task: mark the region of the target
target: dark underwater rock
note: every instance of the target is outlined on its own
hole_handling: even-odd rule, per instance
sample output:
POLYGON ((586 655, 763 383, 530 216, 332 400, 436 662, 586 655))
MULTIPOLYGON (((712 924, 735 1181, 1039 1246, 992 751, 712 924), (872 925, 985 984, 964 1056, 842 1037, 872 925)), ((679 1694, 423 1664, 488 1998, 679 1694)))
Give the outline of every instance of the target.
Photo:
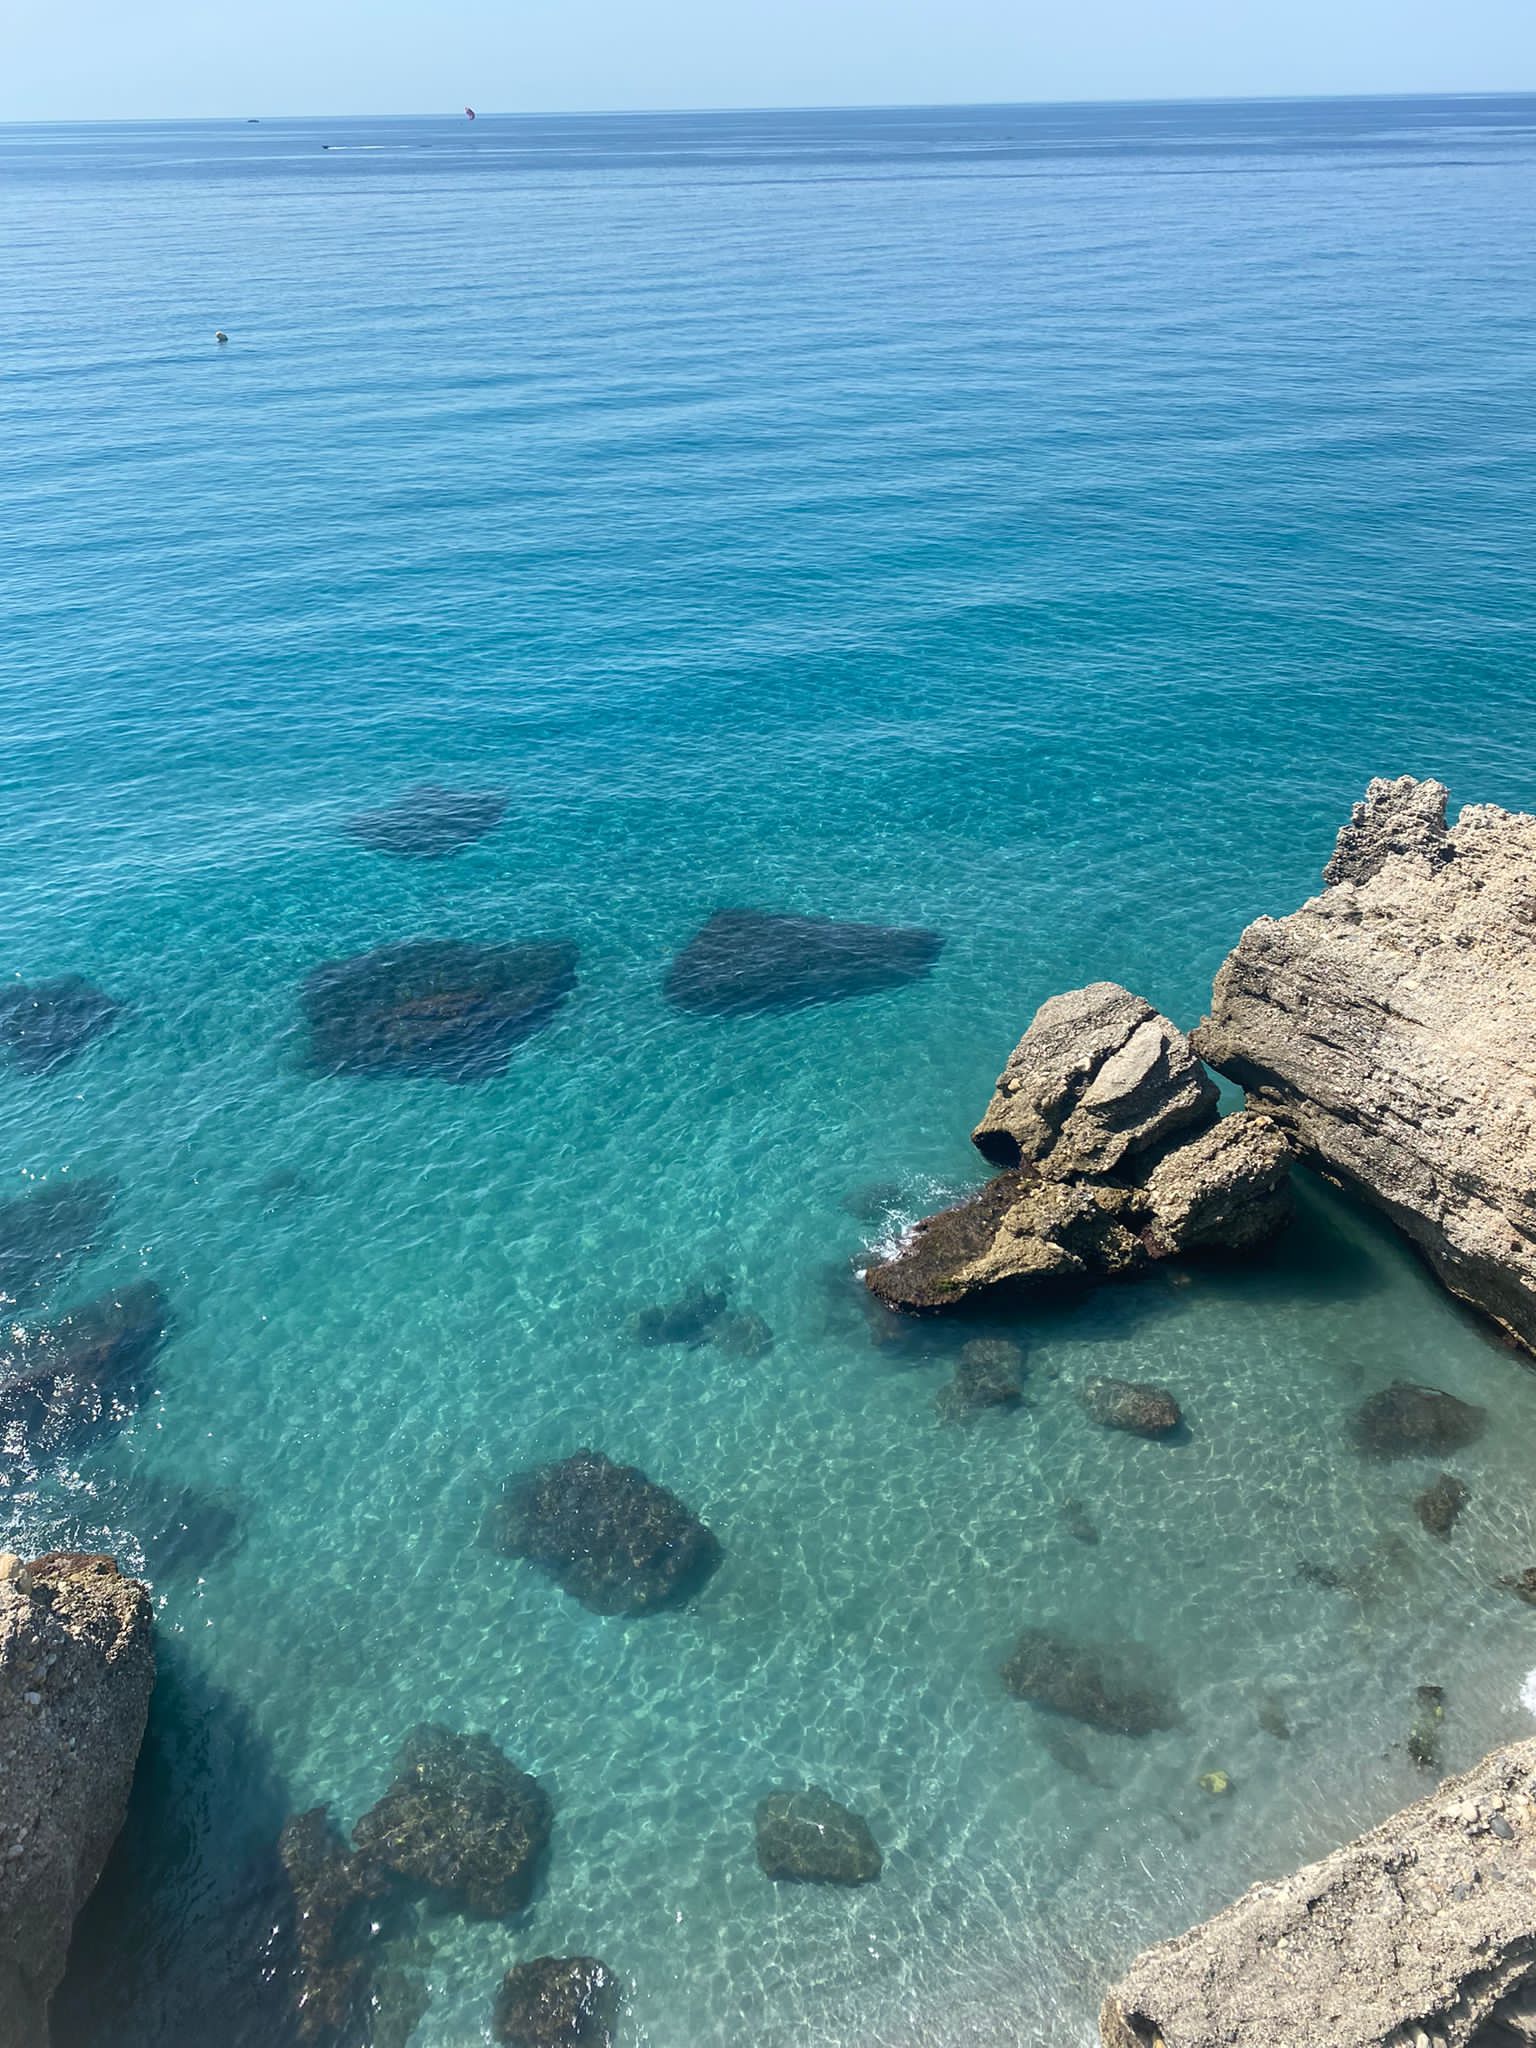
POLYGON ((1137 1645, 1109 1647, 1076 1642, 1045 1629, 1031 1627, 1022 1634, 1000 1672, 1007 1687, 1018 1698, 1109 1732, 1138 1737, 1179 1726, 1182 1719, 1175 1699, 1151 1672, 1149 1654, 1137 1645))
POLYGON ((1182 1417, 1177 1401, 1167 1390, 1151 1384, 1126 1382, 1108 1378, 1096 1378, 1085 1383, 1080 1392, 1082 1404, 1090 1419, 1103 1426, 1149 1439, 1167 1436, 1181 1425, 1182 1417))
POLYGON ((552 1811, 549 1797, 535 1779, 517 1768, 486 1734, 461 1734, 435 1724, 424 1724, 410 1733, 396 1762, 394 1780, 385 1796, 359 1819, 353 1831, 354 1846, 365 1867, 386 1872, 475 1918, 500 1918, 521 1910, 530 1900, 551 1833, 552 1811))
POLYGON ((1384 1459, 1433 1455, 1464 1448, 1482 1436, 1487 1424, 1486 1410, 1433 1388, 1397 1381, 1370 1397, 1358 1409, 1351 1428, 1356 1446, 1364 1455, 1384 1459))
POLYGON ((698 1590, 717 1568, 723 1554, 717 1538, 669 1491, 653 1482, 636 1467, 616 1465, 600 1453, 585 1448, 565 1459, 510 1478, 488 1517, 486 1532, 490 1545, 504 1555, 526 1558, 548 1573, 564 1591, 597 1613, 636 1615, 679 1602, 698 1590))
POLYGON ((50 1450, 88 1437, 123 1421, 143 1397, 147 1372, 168 1326, 168 1306, 162 1291, 151 1281, 141 1279, 120 1290, 108 1292, 51 1323, 6 1333, 0 1340, 0 1430, 17 1427, 33 1450, 50 1450))
POLYGON ((1059 1511, 1059 1518, 1064 1529, 1074 1540, 1086 1545, 1097 1545, 1100 1540, 1100 1534, 1080 1499, 1073 1498, 1064 1502, 1059 1511))
POLYGON ((710 1340, 716 1348, 729 1356, 751 1361, 763 1358, 772 1350, 775 1341, 772 1328, 762 1316, 754 1311, 740 1311, 721 1316, 715 1322, 710 1332, 710 1340))
POLYGON ((882 1870, 882 1855, 864 1819, 839 1803, 818 1787, 800 1791, 779 1791, 762 1799, 756 1811, 756 1853, 761 1868, 773 1880, 857 1885, 877 1880, 882 1870))
POLYGON ((630 1321, 630 1330, 638 1342, 654 1346, 673 1344, 695 1346, 705 1342, 728 1307, 728 1294, 723 1290, 694 1286, 673 1302, 653 1306, 637 1311, 630 1321))
POLYGON ((301 2039, 324 2041, 355 2036, 363 2029, 370 1997, 370 1975, 368 1907, 390 1888, 390 1876, 378 1866, 351 1853, 323 1805, 292 1817, 279 1835, 278 1856, 292 1899, 292 1916, 299 1963, 298 2028, 301 2039))
POLYGON ((20 1071, 29 1075, 44 1075, 69 1061, 115 1022, 121 1005, 78 975, 66 975, 30 985, 19 984, 0 990, 0 1052, 20 1071))
POLYGON ((1439 1767, 1444 1717, 1445 1692, 1439 1685, 1427 1684, 1415 1688, 1415 1711, 1406 1744, 1410 1759, 1421 1768, 1434 1769, 1439 1767))
POLYGON ((495 2002, 492 2024, 493 2038, 511 2048, 609 2048, 621 1990, 619 1978, 607 1965, 593 1958, 544 1956, 514 1966, 504 1977, 495 2002))
POLYGON ((8 1305, 23 1307, 45 1295, 93 1246, 115 1199, 116 1185, 106 1177, 51 1181, 24 1195, 0 1203, 0 1298, 8 1305))
POLYGON ((962 1346, 951 1382, 935 1398, 942 1415, 952 1419, 987 1408, 1018 1406, 1022 1400, 1022 1381, 1025 1355, 1022 1347, 1004 1338, 975 1338, 962 1346))
POLYGON ((488 835, 500 822, 509 804, 505 793, 458 790, 424 783, 405 792, 392 803, 376 811, 359 814, 346 821, 345 831, 367 849, 405 858, 434 859, 448 856, 488 835))
POLYGON ((303 993, 313 1064, 327 1073, 435 1078, 465 1083, 502 1074, 514 1049, 549 1023, 575 984, 576 946, 559 940, 500 946, 436 939, 392 944, 349 959, 324 963, 308 976, 303 993))
POLYGON ((945 943, 939 933, 919 928, 890 927, 731 908, 715 912, 674 959, 663 987, 667 999, 680 1008, 720 1016, 797 1008, 905 985, 927 975, 945 943))
POLYGON ((1529 1567, 1518 1574, 1501 1578, 1497 1583, 1501 1588, 1512 1591, 1517 1597, 1527 1604, 1536 1606, 1536 1567, 1529 1567))
POLYGON ((1414 1500, 1415 1512, 1422 1525, 1432 1534, 1443 1539, 1448 1539, 1469 1496, 1469 1489, 1464 1482, 1449 1473, 1441 1473, 1433 1484, 1422 1491, 1414 1500))

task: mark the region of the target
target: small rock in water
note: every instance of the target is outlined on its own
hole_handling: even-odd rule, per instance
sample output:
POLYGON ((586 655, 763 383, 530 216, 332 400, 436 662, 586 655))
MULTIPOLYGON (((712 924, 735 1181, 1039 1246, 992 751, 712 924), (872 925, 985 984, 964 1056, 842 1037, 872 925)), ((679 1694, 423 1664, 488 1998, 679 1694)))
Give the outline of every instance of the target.
POLYGON ((717 911, 673 960, 663 991, 676 1007, 716 1016, 798 1008, 900 986, 927 975, 943 946, 942 935, 928 930, 831 921, 825 919, 737 909, 717 911))
POLYGON ((1408 1753, 1415 1764, 1426 1769, 1438 1768, 1443 1728, 1445 1693, 1439 1685, 1420 1685, 1415 1692, 1415 1712, 1407 1740, 1408 1753))
POLYGON ((1500 1587, 1512 1591, 1516 1596, 1527 1604, 1536 1605, 1536 1567, 1528 1567, 1519 1574, 1502 1578, 1497 1582, 1500 1587))
POLYGON ((299 1964, 297 2028, 300 2040, 327 2043, 362 2025, 369 2003, 368 1907, 390 1887, 389 1874, 353 1855, 322 1805, 295 1816, 286 1823, 278 1841, 278 1856, 292 1899, 292 1919, 299 1964))
POLYGON ((1165 1437, 1180 1427, 1182 1416, 1178 1403, 1170 1392, 1158 1386, 1097 1377, 1086 1383, 1081 1391, 1082 1404, 1091 1419, 1103 1426, 1150 1439, 1165 1437))
POLYGON ((390 1791, 355 1824, 353 1844, 365 1867, 381 1869, 477 1918, 504 1918, 528 1905, 551 1834, 552 1812, 549 1797, 534 1778, 520 1770, 486 1734, 460 1734, 429 1723, 414 1729, 401 1750, 390 1791))
POLYGON ((496 1997, 492 2025, 494 2039, 510 2048, 609 2048, 620 1995, 619 1978, 602 1962, 585 1956, 545 1957, 515 1965, 506 1975, 496 1997))
POLYGON ((489 1545, 503 1555, 525 1558, 547 1572, 564 1591, 597 1613, 637 1615, 685 1600, 708 1580, 722 1559, 720 1542, 674 1495, 634 1467, 616 1465, 600 1453, 586 1448, 563 1460, 511 1478, 488 1514, 485 1533, 489 1545))
POLYGON ((1061 1504, 1059 1518, 1064 1529, 1075 1540, 1086 1545, 1097 1545, 1100 1540, 1100 1533, 1090 1517, 1082 1501, 1073 1497, 1061 1504))
POLYGON ((508 945, 481 945, 441 939, 388 945, 352 958, 324 963, 308 976, 303 993, 313 1065, 326 1073, 472 1082, 504 1073, 514 1049, 548 1024, 575 985, 576 946, 555 941, 508 945))
POLYGON ((715 1320, 708 1334, 711 1342, 726 1355, 751 1361, 763 1358, 772 1350, 775 1341, 772 1329, 762 1316, 752 1310, 722 1315, 715 1320))
POLYGON ((54 1450, 122 1424, 146 1392, 148 1371, 166 1330, 170 1312, 164 1295, 153 1282, 141 1279, 120 1290, 109 1292, 49 1323, 0 1335, 0 1428, 16 1425, 33 1450, 54 1450))
POLYGON ((1179 1726, 1182 1718, 1172 1694, 1149 1673, 1150 1657, 1139 1645, 1125 1644, 1113 1648, 1074 1641, 1046 1629, 1034 1628, 1025 1631, 1000 1672, 1009 1691, 1021 1699, 1109 1732, 1137 1737, 1179 1726))
POLYGON ((710 1338, 717 1323, 727 1310, 729 1298, 725 1290, 700 1287, 690 1289, 675 1301, 639 1310, 630 1320, 631 1334, 641 1343, 654 1346, 673 1344, 696 1346, 710 1338))
POLYGON ((25 1306, 48 1292, 92 1248, 116 1197, 115 1182, 99 1178, 62 1179, 43 1184, 26 1194, 0 1203, 0 1296, 9 1305, 25 1306))
POLYGON ((423 784, 406 791, 389 806, 348 819, 345 829, 350 836, 368 849, 403 858, 436 859, 449 856, 489 834, 500 823, 509 801, 503 792, 476 792, 423 784))
POLYGON ((758 1862, 766 1874, 773 1880, 858 1885, 878 1879, 882 1868, 882 1855, 865 1821, 818 1787, 799 1792, 781 1791, 762 1799, 756 1814, 756 1846, 758 1862))
POLYGON ((1414 1502, 1415 1513, 1423 1526, 1432 1534, 1442 1539, 1448 1539, 1469 1496, 1469 1490, 1465 1483, 1448 1473, 1441 1473, 1435 1482, 1418 1495, 1414 1502))
POLYGON ((118 1003, 78 975, 65 975, 31 985, 19 984, 0 990, 0 1050, 21 1073, 43 1076, 68 1062, 114 1023, 121 1009, 118 1003))
POLYGON ((1438 1454, 1466 1447, 1483 1435, 1487 1422, 1486 1410, 1437 1389, 1398 1381, 1365 1400, 1354 1417, 1352 1432, 1357 1449, 1367 1456, 1384 1459, 1438 1454))
POLYGON ((1003 1338, 973 1338, 961 1348, 953 1379, 935 1398, 940 1413, 950 1419, 989 1408, 1018 1406, 1022 1400, 1023 1347, 1003 1338))

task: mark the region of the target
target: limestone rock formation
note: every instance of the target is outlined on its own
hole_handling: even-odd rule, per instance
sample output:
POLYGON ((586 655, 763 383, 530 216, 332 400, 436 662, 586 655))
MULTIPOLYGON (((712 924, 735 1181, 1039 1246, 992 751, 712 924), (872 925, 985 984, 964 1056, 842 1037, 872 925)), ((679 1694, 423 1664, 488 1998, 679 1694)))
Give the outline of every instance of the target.
POLYGON ((1289 1150, 1269 1120, 1245 1111, 1218 1121, 1215 1086, 1177 1027, 1116 983, 1096 983, 1043 1004, 1006 1066, 972 1141, 1003 1173, 964 1201, 918 1224, 893 1257, 872 1266, 865 1277, 872 1292, 890 1307, 917 1312, 948 1308, 989 1291, 1130 1273, 1156 1260, 1192 1251, 1249 1248, 1276 1230, 1289 1214, 1289 1150))
POLYGON ((864 1819, 816 1786, 802 1791, 780 1791, 761 1800, 756 1812, 756 1852, 761 1869, 775 1881, 809 1882, 857 1885, 877 1880, 884 1864, 881 1853, 864 1819))
POLYGON ((546 1571, 565 1592, 601 1614, 639 1614, 680 1602, 699 1589, 719 1565, 723 1553, 716 1537, 676 1496, 634 1467, 617 1465, 600 1453, 586 1448, 565 1459, 510 1478, 487 1516, 485 1540, 501 1554, 526 1558, 546 1571))
POLYGON ((1466 807, 1448 831, 1444 787, 1407 778, 1371 783, 1325 872, 1326 890, 1287 917, 1251 924, 1217 977, 1210 1017, 1193 1036, 1199 1054, 1246 1089, 1249 1104, 1271 1116, 1322 1171, 1369 1196, 1419 1246, 1450 1290, 1483 1310, 1531 1350, 1536 1344, 1536 818, 1487 806, 1466 807))
POLYGON ((0 2048, 39 2048, 47 2039, 47 2006, 63 1971, 74 1917, 94 1887, 123 1819, 155 1679, 151 1605, 145 1587, 119 1573, 111 1558, 53 1552, 26 1565, 10 1554, 0 1559, 0 2048))
POLYGON ((402 1748, 389 1791, 354 1825, 353 1840, 362 1868, 384 1872, 474 1917, 500 1918, 523 1908, 531 1897, 552 1829, 552 1807, 547 1792, 483 1734, 462 1734, 432 1723, 413 1729, 402 1748))
POLYGON ((716 911, 673 960, 663 989, 667 1000, 681 1009, 715 1015, 737 1015, 798 1008, 902 986, 927 975, 942 948, 942 934, 921 928, 884 926, 740 909, 716 911))
POLYGON ((586 1956, 543 1956, 514 1966, 507 1972, 496 1996, 492 2025, 493 2037, 510 2048, 609 2048, 621 1990, 618 1976, 602 1962, 586 1956))
POLYGON ((1475 1768, 1321 1861, 1275 1883, 1261 1883, 1210 1921, 1141 1955, 1104 2001, 1099 2028, 1106 2048, 1237 2048, 1409 2048, 1433 2039, 1451 2048, 1502 2048, 1521 2039, 1536 1973, 1536 1739, 1497 1750, 1475 1768))

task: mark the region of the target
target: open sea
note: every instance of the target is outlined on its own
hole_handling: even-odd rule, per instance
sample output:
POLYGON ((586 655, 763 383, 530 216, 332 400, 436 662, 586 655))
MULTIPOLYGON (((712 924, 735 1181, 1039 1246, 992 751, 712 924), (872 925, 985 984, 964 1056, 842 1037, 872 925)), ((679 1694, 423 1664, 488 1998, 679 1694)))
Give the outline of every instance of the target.
POLYGON ((554 1851, 530 1908, 507 1923, 429 1912, 389 1943, 378 2047, 476 2048, 508 1965, 549 1952, 601 1956, 625 1981, 621 2048, 1087 2048, 1104 1983, 1136 1951, 1430 1788, 1406 1747, 1419 1685, 1444 1688, 1443 1767, 1528 1731, 1536 1615, 1496 1582, 1536 1562, 1536 1375, 1454 1307, 1385 1228, 1317 1183, 1273 1254, 994 1321, 1026 1348, 1026 1406, 954 1423, 935 1407, 967 1329, 928 1323, 889 1345, 854 1276, 873 1246, 983 1173, 966 1135, 1038 1002, 1088 979, 1119 979, 1190 1026, 1242 925, 1310 895, 1336 830, 1371 774, 1437 774, 1459 799, 1536 808, 1535 98, 13 128, 0 131, 0 835, 5 978, 85 977, 119 1004, 113 1027, 55 1066, 0 1056, 0 1196, 105 1179, 112 1206, 8 1313, 28 1322, 151 1279, 172 1319, 132 1413, 50 1448, 11 1433, 0 1466, 2 1542, 111 1549, 154 1581, 162 1675, 131 1815, 56 2002, 56 2048, 269 2048, 286 2040, 271 1853, 285 1815, 323 1801, 345 1827, 380 1796, 414 1723, 486 1731, 554 1797, 554 1851), (302 1000, 320 963, 421 938, 576 947, 575 987, 496 1072, 470 1080, 316 1070, 302 1000), (479 1538, 502 1478, 585 1445, 643 1467, 716 1531, 724 1563, 689 1605, 636 1618, 598 1615, 479 1538), (926 977, 810 1007, 703 1016, 667 1000, 668 963, 715 909, 736 907, 928 927, 945 941, 926 977), (1026 1625, 1132 1646, 1178 1695, 1180 1726, 1137 1739, 1050 1720, 1006 1694, 997 1668, 1026 1625), (1442 1462, 1366 1463, 1348 1433, 1359 1401, 1397 1376, 1485 1405, 1487 1435, 1448 1462, 1471 1496, 1450 1541, 1425 1532, 1410 1504, 1442 1462), (886 1866, 860 1890, 772 1884, 753 1857, 757 1800, 819 1784, 868 1818, 886 1866), (404 858, 347 830, 423 782, 505 796, 499 824, 445 858, 404 858), (1175 1389, 1189 1440, 1152 1444, 1092 1426, 1076 1388, 1100 1371, 1175 1389), (645 1343, 634 1317, 704 1288, 771 1329, 754 1342, 645 1343))

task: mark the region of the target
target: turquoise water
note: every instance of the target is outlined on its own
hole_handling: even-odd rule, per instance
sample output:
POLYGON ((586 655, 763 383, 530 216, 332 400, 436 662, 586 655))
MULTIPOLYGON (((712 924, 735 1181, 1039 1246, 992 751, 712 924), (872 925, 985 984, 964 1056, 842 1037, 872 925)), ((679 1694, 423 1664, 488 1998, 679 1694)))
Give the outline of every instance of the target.
POLYGON ((580 1949, 626 1979, 631 2048, 1079 2048, 1107 1976, 1137 1948, 1424 1789, 1403 1747, 1419 1683, 1447 1688, 1446 1764, 1524 1730, 1536 1617, 1493 1583, 1536 1558, 1528 1475, 1536 1379, 1446 1303, 1388 1234, 1320 1188, 1272 1259, 1021 1316, 1030 1406, 958 1427, 934 1412, 960 1332, 877 1347, 850 1270, 893 1225, 978 1177, 965 1134, 1035 1004, 1062 987, 1113 976, 1190 1024, 1243 922, 1301 900, 1369 774, 1437 773, 1460 798, 1536 807, 1532 737, 1536 99, 899 113, 12 129, 1 133, 6 974, 85 974, 126 1006, 116 1028, 49 1075, 0 1068, 7 1187, 106 1173, 120 1188, 108 1226, 53 1307, 147 1274, 175 1311, 147 1400, 116 1434, 40 1459, 8 1446, 2 1514, 14 1547, 88 1540, 152 1571, 165 1672, 134 1815, 60 2002, 59 2048, 275 2043, 270 1844, 285 1812, 325 1799, 346 1824, 381 1794, 401 1735, 426 1717, 488 1731, 556 1796, 555 1855, 530 1913, 510 1927, 428 1918, 404 1956, 429 1996, 415 2048, 482 2043, 499 1974, 518 1957, 580 1949), (316 1076, 304 1066, 299 990, 320 961, 415 936, 578 945, 578 987, 550 1024, 479 1084, 316 1076), (598 1617, 476 1542, 485 1499, 505 1474, 586 1443, 641 1465, 705 1516, 726 1560, 691 1607, 635 1620, 598 1617), (671 955, 723 904, 926 926, 946 936, 932 975, 907 987, 785 1014, 704 1019, 662 1000, 671 955), (1173 1679, 1185 1726, 1140 1741, 1048 1727, 1003 1693, 995 1668, 1028 1623, 1139 1641, 1173 1679), (1346 1426, 1363 1394, 1400 1375, 1485 1403, 1497 1426, 1451 1463, 1473 1495, 1449 1544, 1421 1531, 1407 1503, 1439 1466, 1362 1464, 1346 1426), (867 1815, 887 1862, 864 1891, 774 1888, 752 1860, 756 1799, 809 1780, 867 1815), (343 825, 425 780, 508 793, 498 829, 437 863, 368 852, 343 825), (773 1326, 766 1357, 635 1343, 629 1317, 704 1283, 773 1326), (1174 1386, 1193 1426, 1175 1448, 1095 1432, 1073 1389, 1102 1370, 1174 1386), (179 1553, 130 1501, 183 1487, 204 1504, 179 1553), (1296 1578, 1298 1559, 1344 1572, 1334 1590, 1296 1578))

